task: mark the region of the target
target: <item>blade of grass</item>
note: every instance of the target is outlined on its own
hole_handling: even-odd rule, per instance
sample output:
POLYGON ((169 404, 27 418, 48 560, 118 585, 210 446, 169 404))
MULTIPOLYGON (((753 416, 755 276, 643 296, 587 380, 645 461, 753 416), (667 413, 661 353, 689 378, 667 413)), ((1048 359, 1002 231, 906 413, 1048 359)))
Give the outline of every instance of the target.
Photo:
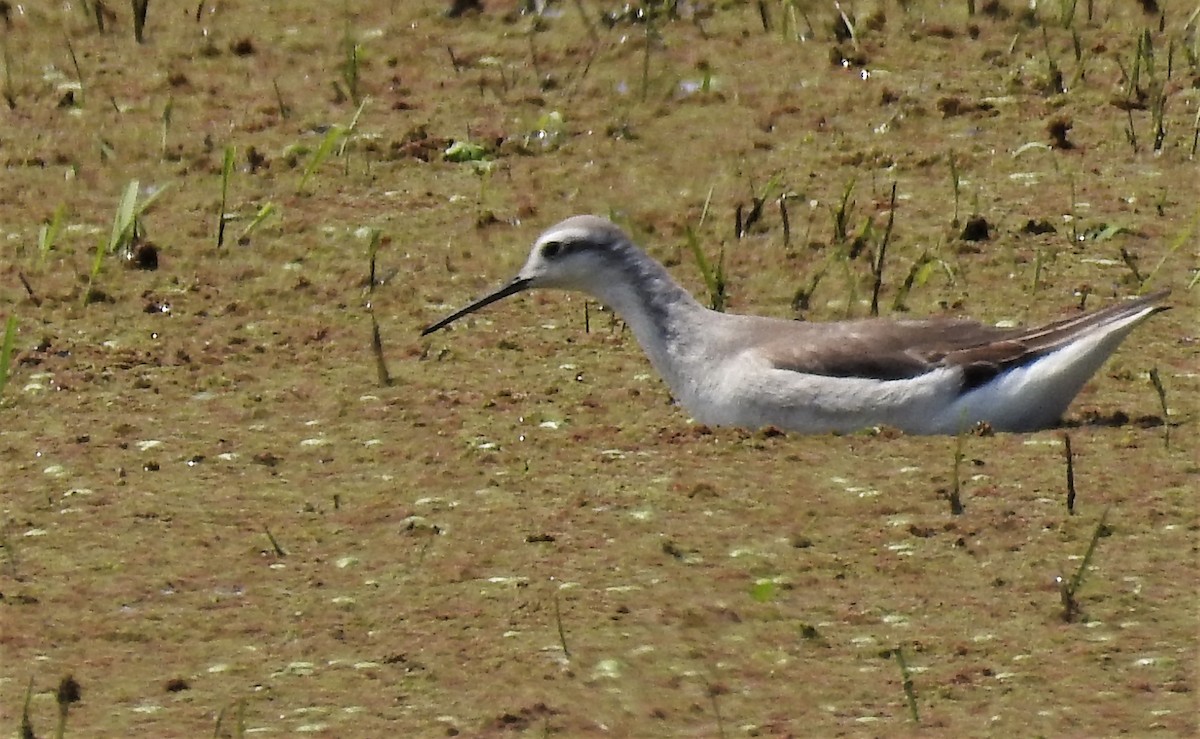
POLYGON ((290 116, 290 109, 284 102, 281 91, 279 87, 277 78, 272 80, 272 82, 276 98, 279 112, 281 118, 287 120, 290 116))
POLYGON ((1067 622, 1073 622, 1081 614, 1076 596, 1083 583, 1088 568, 1095 552, 1099 539, 1107 532, 1106 521, 1110 507, 1106 507, 1096 526, 1087 549, 1073 577, 1068 582, 1059 577, 1060 591, 1063 606, 1062 619, 1067 622))
POLYGON ((90 303, 94 294, 93 289, 93 285, 101 270, 104 257, 106 253, 106 244, 102 237, 97 244, 89 273, 87 285, 82 296, 82 304, 85 306, 90 303))
POLYGON ((30 708, 33 691, 33 677, 30 677, 27 688, 23 705, 20 732, 20 737, 32 737, 36 736, 33 727, 30 715, 30 708))
POLYGON ((275 554, 280 557, 286 557, 287 553, 281 546, 267 526, 264 524, 263 529, 269 540, 275 554))
POLYGON ((723 311, 725 304, 725 288, 723 270, 723 252, 717 267, 715 269, 705 255, 695 231, 688 225, 685 229, 686 240, 703 278, 710 298, 710 307, 717 311, 723 311))
POLYGON ((227 200, 228 188, 234 167, 235 155, 235 146, 225 146, 221 177, 221 193, 218 223, 217 248, 222 248, 224 241, 225 229, 228 218, 227 211, 227 200))
POLYGON ((965 509, 961 501, 962 483, 961 479, 962 473, 962 464, 965 459, 964 446, 964 439, 967 433, 965 429, 956 434, 955 440, 952 473, 953 477, 952 488, 947 497, 950 505, 950 511, 952 515, 961 515, 965 509))
POLYGON ((339 124, 333 124, 328 130, 317 149, 313 154, 303 173, 297 189, 297 193, 303 193, 308 182, 316 171, 337 145, 339 141, 345 134, 346 130, 339 124))
POLYGON ((173 109, 173 96, 169 96, 161 115, 161 131, 160 154, 160 159, 166 159, 168 146, 168 137, 171 124, 173 109))
POLYGON ((14 111, 16 107, 16 94, 12 71, 12 59, 9 44, 6 42, 1 45, 4 64, 4 72, 3 95, 10 109, 14 111))
POLYGON ((160 187, 139 203, 137 199, 140 183, 136 180, 131 180, 124 191, 114 216, 112 230, 107 242, 101 237, 90 269, 87 287, 82 296, 82 305, 87 305, 95 295, 93 288, 94 282, 101 270, 104 257, 130 248, 139 229, 139 217, 147 210, 169 189, 169 184, 160 187))
POLYGON ((2 346, 0 346, 0 394, 2 394, 7 385, 9 378, 11 359, 13 354, 17 321, 15 315, 9 315, 7 319, 5 329, 2 346))
POLYGON ((364 98, 359 103, 350 121, 344 130, 344 134, 339 143, 337 155, 343 157, 347 146, 356 130, 362 114, 369 100, 368 98, 364 98))
POLYGON ((570 653, 565 635, 565 631, 561 615, 559 595, 557 588, 554 593, 554 612, 557 630, 564 657, 570 659, 570 653))
POLYGON ((883 284, 883 275, 885 255, 893 231, 896 203, 896 182, 892 182, 891 194, 888 218, 883 237, 880 243, 876 261, 873 267, 874 279, 870 312, 872 316, 879 316, 879 297, 883 284))
POLYGON ((389 372, 384 354, 381 334, 377 320, 373 312, 371 312, 372 336, 372 353, 374 358, 379 384, 383 387, 388 387, 392 385, 392 379, 389 372))
POLYGON ((898 646, 891 651, 896 660, 901 673, 902 681, 902 686, 911 719, 914 724, 920 724, 918 708, 912 674, 905 659, 902 647, 898 646))
POLYGON ((1190 243, 1193 235, 1200 224, 1200 209, 1198 209, 1191 221, 1175 238, 1159 260, 1142 282, 1140 288, 1152 283, 1155 277, 1168 259, 1172 256, 1186 243, 1190 243))
POLYGON ((1171 425, 1165 387, 1163 383, 1157 365, 1149 370, 1149 379, 1155 390, 1159 400, 1163 418, 1164 438, 1164 444, 1166 449, 1170 449, 1170 435, 1171 425))
POLYGON ((44 262, 47 255, 52 249, 61 231, 66 210, 65 203, 59 203, 48 222, 43 224, 39 230, 38 242, 39 264, 44 262))
POLYGON ((247 243, 252 233, 256 229, 276 212, 277 208, 274 203, 267 203, 260 207, 252 221, 242 230, 238 237, 237 241, 240 245, 247 243))
POLYGON ((105 250, 109 254, 114 253, 125 237, 126 232, 131 229, 134 219, 139 184, 138 180, 131 180, 126 187, 119 202, 113 221, 111 234, 105 250))

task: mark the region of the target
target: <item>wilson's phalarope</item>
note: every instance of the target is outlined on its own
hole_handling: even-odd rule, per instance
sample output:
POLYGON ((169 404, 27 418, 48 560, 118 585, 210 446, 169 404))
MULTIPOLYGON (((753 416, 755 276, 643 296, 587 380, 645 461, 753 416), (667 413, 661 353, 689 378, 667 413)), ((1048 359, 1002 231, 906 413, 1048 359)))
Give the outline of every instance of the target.
POLYGON ((541 233, 519 274, 506 285, 422 330, 424 336, 500 299, 530 288, 550 287, 586 292, 620 314, 679 403, 703 424, 754 428, 769 426, 806 433, 843 432, 884 424, 915 434, 955 433, 983 421, 998 431, 1030 431, 1054 425, 1081 388, 1133 328, 1159 310, 1164 291, 1032 328, 999 328, 961 319, 894 320, 870 319, 817 323, 715 312, 702 306, 656 261, 643 252, 615 224, 596 216, 575 216, 541 233))

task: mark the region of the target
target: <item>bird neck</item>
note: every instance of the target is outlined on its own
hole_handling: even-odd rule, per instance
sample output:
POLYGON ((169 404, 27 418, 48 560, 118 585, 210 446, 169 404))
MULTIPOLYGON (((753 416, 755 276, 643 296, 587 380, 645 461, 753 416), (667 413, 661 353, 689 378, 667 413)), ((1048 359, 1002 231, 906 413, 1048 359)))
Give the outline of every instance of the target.
POLYGON ((630 328, 638 342, 656 369, 676 393, 687 374, 684 365, 691 352, 691 344, 699 335, 699 326, 710 311, 700 304, 688 291, 678 284, 661 264, 643 255, 642 259, 623 261, 613 274, 588 286, 593 295, 618 314, 630 328))

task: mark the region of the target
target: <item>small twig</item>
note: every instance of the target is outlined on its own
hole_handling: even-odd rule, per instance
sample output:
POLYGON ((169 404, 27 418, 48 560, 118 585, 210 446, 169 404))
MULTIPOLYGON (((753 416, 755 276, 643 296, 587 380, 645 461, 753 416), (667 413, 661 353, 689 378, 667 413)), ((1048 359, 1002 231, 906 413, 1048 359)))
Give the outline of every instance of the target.
POLYGON ((80 88, 78 99, 78 104, 82 104, 85 97, 85 85, 83 75, 75 52, 71 43, 69 35, 64 34, 64 39, 74 68, 76 73, 80 88))
POLYGON ((279 112, 282 119, 288 119, 290 116, 290 107, 285 104, 281 91, 278 84, 278 79, 274 78, 272 82, 277 102, 279 112))
POLYGON ((1130 271, 1139 287, 1143 284, 1145 278, 1138 269, 1136 257, 1124 247, 1120 247, 1120 255, 1123 262, 1130 271))
POLYGON ((69 674, 61 680, 56 692, 56 701, 58 706, 59 718, 55 734, 56 739, 63 739, 65 732, 70 705, 81 701, 81 685, 69 674))
POLYGON ((718 735, 721 739, 725 739, 727 736, 724 726, 723 718, 719 709, 718 696, 726 691, 722 686, 710 683, 707 690, 713 709, 717 723, 718 735))
POLYGON ((33 690, 34 678, 31 676, 28 683, 22 713, 20 728, 20 737, 36 737, 30 716, 30 707, 33 690))
POLYGON ((558 590, 556 589, 554 593, 554 612, 557 630, 564 657, 570 659, 570 654, 565 635, 565 631, 561 615, 560 604, 558 590))
POLYGON ((31 285, 23 272, 18 272, 18 276, 23 286, 26 290, 31 300, 35 306, 40 307, 41 305, 41 300, 35 293, 31 285))
POLYGON ((953 466, 953 475, 952 488, 948 496, 951 515, 961 515, 965 510, 961 500, 961 465, 964 459, 963 446, 963 439, 966 432, 961 432, 956 435, 953 466))
POLYGON ((902 646, 897 646, 891 653, 896 658, 902 677, 902 686, 906 699, 909 710, 911 720, 915 723, 920 723, 918 708, 914 685, 911 674, 904 656, 902 646))
POLYGON ((1064 432, 1062 436, 1064 444, 1064 453, 1066 461, 1066 473, 1067 491, 1066 504, 1069 515, 1074 515, 1076 495, 1071 438, 1069 434, 1064 432))
POLYGON ((149 0, 131 0, 133 17, 134 33, 136 42, 140 44, 144 42, 144 28, 147 15, 149 0))
POLYGON ((453 48, 448 45, 446 48, 453 67, 456 74, 461 72, 463 67, 460 61, 455 54, 453 48))
POLYGON ((778 201, 782 224, 784 245, 785 249, 790 248, 791 238, 790 221, 787 206, 788 193, 784 193, 779 196, 778 201))
POLYGON ((283 549, 266 525, 264 525, 263 529, 269 540, 277 556, 282 557, 287 556, 287 552, 283 549))
POLYGON ((1165 448, 1170 449, 1170 429, 1171 427, 1165 387, 1162 382, 1157 366, 1149 370, 1149 378, 1158 396, 1163 417, 1164 437, 1165 448))
POLYGON ((377 321, 372 311, 371 315, 372 331, 372 350, 376 366, 378 380, 381 386, 386 387, 391 386, 392 382, 383 351, 381 335, 377 321))
POLYGON ((18 558, 13 540, 10 535, 11 525, 11 521, 6 521, 0 528, 0 545, 5 551, 5 563, 8 576, 14 580, 20 580, 18 569, 18 558))

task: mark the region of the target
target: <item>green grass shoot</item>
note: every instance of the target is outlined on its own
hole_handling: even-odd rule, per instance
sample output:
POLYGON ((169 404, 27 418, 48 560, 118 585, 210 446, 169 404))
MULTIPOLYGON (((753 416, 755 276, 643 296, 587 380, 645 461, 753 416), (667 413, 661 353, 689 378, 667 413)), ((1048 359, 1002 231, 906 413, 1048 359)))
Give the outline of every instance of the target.
POLYGON ((359 102, 353 115, 344 130, 344 134, 338 142, 337 156, 344 156, 348 145, 357 129, 361 115, 370 99, 364 98, 359 102))
POLYGON ((278 211, 276 204, 268 202, 259 208, 255 216, 251 221, 240 233, 237 240, 238 243, 244 245, 248 243, 251 236, 254 231, 273 215, 278 211))
POLYGON ((1110 508, 1105 508, 1094 530, 1088 547, 1075 573, 1069 581, 1059 578, 1060 593, 1063 609, 1061 616, 1064 621, 1073 622, 1078 619, 1081 613, 1076 596, 1085 579, 1086 573, 1095 552, 1099 539, 1108 532, 1106 521, 1110 508))
MULTIPOLYGON (((239 699, 234 708, 234 719, 235 723, 231 735, 236 739, 244 739, 246 732, 245 718, 246 702, 244 699, 239 699)), ((223 723, 229 711, 230 706, 224 706, 218 713, 215 721, 214 730, 212 736, 215 739, 229 735, 224 732, 223 723)))
POLYGON ((227 213, 227 203, 228 187, 234 169, 235 157, 235 146, 225 146, 221 176, 221 193, 218 223, 217 244, 218 249, 222 247, 224 243, 225 228, 229 217, 227 213))
POLYGON ((2 394, 7 385, 10 375, 11 360, 13 355, 17 321, 15 315, 9 315, 6 322, 3 342, 0 346, 0 394, 2 394))
POLYGON ((53 248, 62 229, 66 208, 65 203, 60 203, 54 211, 49 221, 40 225, 38 239, 38 253, 39 263, 44 263, 48 254, 53 248))
POLYGON ((344 155, 348 143, 356 128, 361 115, 369 99, 363 99, 359 104, 348 125, 334 124, 330 126, 320 144, 311 157, 303 173, 297 189, 297 193, 303 193, 307 184, 320 166, 336 148, 339 156, 344 155))
POLYGON ((370 317, 372 328, 372 341, 371 343, 372 353, 375 363, 378 381, 381 387, 386 387, 391 386, 393 381, 386 363, 383 348, 381 332, 376 318, 372 310, 370 317))
POLYGON ((1040 248, 1035 249, 1033 275, 1031 287, 1031 293, 1036 293, 1040 288, 1042 275, 1044 264, 1044 250, 1040 248))
POLYGON ((690 226, 686 226, 685 233, 687 244, 702 275, 710 300, 710 307, 715 311, 723 312, 726 306, 726 286, 724 268, 724 247, 721 248, 715 267, 710 263, 704 253, 695 230, 690 226))
POLYGON ((848 240, 849 224, 854 204, 852 197, 855 185, 855 178, 852 177, 847 183, 844 189, 838 206, 832 211, 833 227, 833 239, 836 244, 843 244, 848 240))
POLYGON ((360 64, 361 44, 357 43, 348 32, 345 42, 345 49, 346 57, 343 64, 342 73, 343 80, 346 84, 349 97, 356 105, 361 102, 360 91, 360 64))
POLYGON ((898 646, 891 651, 891 655, 895 657, 901 673, 902 681, 902 688, 905 695, 910 717, 913 723, 920 723, 918 707, 912 675, 905 658, 902 646, 898 646))
MULTIPOLYGON (((1154 282, 1156 276, 1169 258, 1173 256, 1185 243, 1192 243, 1193 236, 1200 225, 1200 208, 1198 208, 1191 221, 1174 239, 1155 265, 1146 276, 1144 281, 1139 285, 1139 289, 1154 282)), ((1192 282, 1195 283, 1195 277, 1192 282)))
POLYGON ((907 299, 913 287, 922 287, 937 269, 939 260, 925 250, 912 265, 893 299, 892 306, 892 312, 907 312, 907 299))
POLYGON ((92 300, 93 294, 93 286, 96 279, 99 275, 102 268, 104 258, 106 254, 106 243, 102 236, 96 246, 92 262, 89 273, 87 286, 82 295, 82 302, 85 306, 92 300))
POLYGON ((1170 434, 1171 426, 1170 415, 1167 400, 1167 394, 1157 366, 1150 368, 1148 375, 1150 381, 1156 392, 1159 401, 1163 419, 1164 437, 1164 442, 1165 448, 1170 449, 1170 434))
MULTIPOLYGON (((371 347, 377 373, 377 378, 381 386, 388 387, 393 383, 384 354, 382 338, 377 319, 373 310, 373 304, 369 298, 367 304, 367 309, 370 314, 372 329, 372 336, 371 347)), ((378 250, 382 241, 382 232, 377 228, 372 228, 370 232, 367 252, 368 260, 367 293, 372 296, 377 281, 376 272, 378 250)))
POLYGON ((137 197, 139 190, 139 180, 131 180, 124 190, 114 216, 111 232, 107 243, 102 237, 97 246, 89 274, 88 283, 82 297, 83 304, 87 305, 94 296, 93 285, 101 270, 105 256, 130 250, 140 231, 140 216, 156 202, 168 189, 169 185, 161 186, 139 204, 137 197))
POLYGON ((273 78, 272 83, 276 99, 278 110, 281 118, 287 120, 290 116, 290 108, 285 103, 283 99, 282 93, 279 87, 277 78, 273 78))
POLYGON ((648 94, 650 70, 650 58, 654 40, 656 36, 656 30, 654 21, 657 16, 653 6, 648 6, 645 18, 645 31, 641 86, 641 101, 646 101, 648 94))
POLYGON ((879 243, 876 260, 873 266, 873 285, 870 312, 872 316, 879 316, 879 297, 883 284, 883 275, 886 251, 889 244, 893 230, 896 207, 896 194, 897 184, 892 182, 888 219, 883 236, 879 243))
POLYGON ((561 612, 559 593, 557 587, 554 592, 554 612, 557 630, 564 658, 570 659, 570 651, 568 647, 561 612))
POLYGON ((773 578, 757 578, 750 588, 749 593, 751 598, 755 601, 761 603, 768 603, 775 599, 780 589, 779 585, 773 578))
POLYGON ((306 166, 297 189, 299 193, 303 193, 308 182, 316 171, 324 161, 331 154, 341 138, 345 135, 345 128, 339 124, 333 124, 327 131, 320 144, 313 154, 306 166))
POLYGON ((134 227, 136 203, 139 186, 138 180, 131 180, 124 191, 118 205, 113 221, 111 234, 105 250, 108 254, 115 253, 119 245, 129 238, 134 227))
POLYGON ((136 180, 132 180, 126 187, 114 218, 113 228, 106 251, 109 255, 129 247, 139 227, 139 221, 142 214, 146 211, 169 189, 169 185, 161 186, 139 203, 137 197, 140 183, 136 180))
POLYGON ((1197 154, 1197 150, 1200 145, 1200 109, 1199 107, 1193 121, 1193 133, 1192 142, 1190 150, 1189 158, 1194 160, 1197 154))

